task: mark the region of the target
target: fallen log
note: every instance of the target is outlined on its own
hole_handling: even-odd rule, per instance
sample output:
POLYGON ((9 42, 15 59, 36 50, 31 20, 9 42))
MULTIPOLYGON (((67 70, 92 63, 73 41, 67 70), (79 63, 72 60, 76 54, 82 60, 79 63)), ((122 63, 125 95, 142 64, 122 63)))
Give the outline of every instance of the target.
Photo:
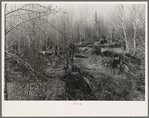
POLYGON ((80 54, 76 54, 75 57, 78 58, 88 58, 88 57, 80 54))

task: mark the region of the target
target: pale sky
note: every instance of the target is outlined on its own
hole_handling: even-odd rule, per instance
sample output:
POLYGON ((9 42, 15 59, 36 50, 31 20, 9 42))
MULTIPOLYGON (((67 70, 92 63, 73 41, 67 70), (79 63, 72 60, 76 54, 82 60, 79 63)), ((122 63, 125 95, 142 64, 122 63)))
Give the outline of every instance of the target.
POLYGON ((105 4, 101 3, 96 3, 98 2, 94 3, 93 2, 91 3, 92 2, 86 3, 82 2, 78 3, 72 2, 74 3, 53 3, 54 5, 52 6, 57 6, 59 9, 59 7, 63 9, 64 10, 68 11, 69 12, 73 11, 74 14, 72 15, 80 15, 78 14, 87 12, 88 16, 89 17, 93 17, 95 15, 95 11, 97 11, 98 16, 102 16, 101 15, 104 17, 110 16, 109 15, 111 11, 115 6, 115 4, 112 4, 108 3, 110 4, 105 3, 107 4, 103 3, 105 4))
MULTIPOLYGON (((58 2, 60 1, 57 2, 21 2, 22 5, 30 3, 36 3, 41 4, 45 6, 52 5, 52 8, 62 8, 62 11, 66 11, 73 19, 80 19, 78 18, 82 17, 87 14, 87 19, 90 23, 93 22, 94 22, 95 11, 97 11, 97 16, 98 18, 102 17, 106 20, 108 20, 110 17, 111 13, 118 3, 119 4, 133 4, 134 2, 58 2)), ((11 4, 16 2, 11 2, 7 4, 11 5, 13 5, 11 4)), ((21 4, 18 2, 16 3, 17 5, 15 6, 19 6, 21 5, 18 5, 18 3, 21 4)), ((136 2, 134 3, 137 4, 142 2, 136 2)))
MULTIPOLYGON (((56 7, 58 8, 62 8, 63 11, 69 11, 67 12, 71 11, 69 12, 73 11, 75 13, 80 12, 84 13, 82 12, 85 12, 86 7, 87 8, 88 14, 94 14, 95 10, 96 12, 97 10, 98 14, 103 14, 101 15, 106 16, 111 10, 115 5, 115 4, 108 3, 94 2, 86 2, 88 3, 84 2, 45 2, 39 3, 41 2, 34 2, 36 3, 44 5, 44 6, 51 5, 54 7, 58 6, 56 7)), ((11 6, 12 5, 13 7, 15 3, 17 7, 18 6, 22 5, 21 6, 25 3, 26 4, 31 3, 29 2, 20 2, 22 3, 16 2, 18 3, 12 2, 8 2, 8 10, 10 5, 11 6)), ((32 3, 34 3, 33 1, 32 3)))

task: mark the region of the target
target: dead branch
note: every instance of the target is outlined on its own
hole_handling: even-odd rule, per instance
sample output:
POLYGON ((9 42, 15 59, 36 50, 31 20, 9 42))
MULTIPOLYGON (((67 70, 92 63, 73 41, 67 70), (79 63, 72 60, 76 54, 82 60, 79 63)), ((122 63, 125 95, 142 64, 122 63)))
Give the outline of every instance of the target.
POLYGON ((84 79, 89 86, 95 98, 97 99, 97 97, 96 96, 93 88, 90 84, 89 80, 84 77, 84 79))
POLYGON ((36 79, 36 83, 41 86, 41 84, 38 79, 33 72, 35 72, 35 71, 28 63, 23 61, 20 57, 15 54, 12 54, 5 50, 5 52, 9 55, 13 56, 17 58, 21 61, 21 64, 22 62, 25 66, 34 77, 36 79))
POLYGON ((5 17, 7 18, 15 16, 14 17, 21 15, 30 14, 34 14, 32 13, 21 13, 23 14, 16 15, 12 15, 5 17))
POLYGON ((7 31, 6 34, 6 36, 9 32, 17 27, 22 24, 29 21, 40 17, 49 15, 51 13, 47 13, 49 14, 39 16, 32 18, 29 19, 17 24, 17 25, 7 31))
POLYGON ((73 100, 75 99, 73 98, 72 98, 67 92, 66 95, 67 95, 73 100))
POLYGON ((11 13, 22 10, 32 12, 41 13, 41 12, 33 10, 23 9, 16 9, 18 10, 11 11, 6 14, 6 16, 10 14, 11 13))
POLYGON ((32 71, 31 72, 29 67, 28 69, 28 66, 25 64, 26 67, 34 77, 36 80, 37 84, 41 86, 41 84, 38 80, 38 79, 32 71))

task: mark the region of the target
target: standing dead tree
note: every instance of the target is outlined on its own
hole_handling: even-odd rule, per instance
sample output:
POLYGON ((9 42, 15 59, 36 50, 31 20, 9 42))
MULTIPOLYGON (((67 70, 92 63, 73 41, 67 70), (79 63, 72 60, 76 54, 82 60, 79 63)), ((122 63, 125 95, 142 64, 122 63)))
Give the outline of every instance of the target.
POLYGON ((126 28, 127 21, 126 18, 127 20, 126 13, 124 7, 124 5, 120 5, 116 7, 118 8, 116 10, 112 12, 112 19, 115 24, 123 31, 124 37, 126 44, 126 52, 129 52, 128 39, 127 41, 126 28))
MULTIPOLYGON (((131 5, 130 12, 131 10, 130 14, 131 12, 131 21, 133 24, 134 34, 133 35, 134 49, 134 56, 136 52, 136 39, 137 41, 136 37, 137 39, 137 33, 138 29, 145 25, 145 21, 144 17, 145 19, 144 15, 145 13, 144 14, 145 10, 145 9, 144 5, 142 5, 138 4, 140 5, 135 4, 131 5), (144 22, 144 25, 141 23, 144 22)), ((143 28, 145 28, 144 26, 143 28)))

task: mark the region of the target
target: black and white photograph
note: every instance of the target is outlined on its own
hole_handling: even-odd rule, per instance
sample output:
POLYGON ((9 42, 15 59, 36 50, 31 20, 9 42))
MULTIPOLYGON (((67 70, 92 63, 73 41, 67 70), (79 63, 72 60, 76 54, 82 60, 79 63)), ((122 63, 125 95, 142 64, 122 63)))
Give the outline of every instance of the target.
POLYGON ((51 101, 77 101, 72 104, 81 106, 83 101, 146 101, 146 65, 146 53, 147 39, 146 22, 147 6, 146 2, 108 2, 30 2, 6 2, 2 4, 3 12, 3 24, 2 22, 3 30, 3 53, 4 55, 2 68, 4 69, 3 78, 3 90, 2 92, 4 101, 51 101))

